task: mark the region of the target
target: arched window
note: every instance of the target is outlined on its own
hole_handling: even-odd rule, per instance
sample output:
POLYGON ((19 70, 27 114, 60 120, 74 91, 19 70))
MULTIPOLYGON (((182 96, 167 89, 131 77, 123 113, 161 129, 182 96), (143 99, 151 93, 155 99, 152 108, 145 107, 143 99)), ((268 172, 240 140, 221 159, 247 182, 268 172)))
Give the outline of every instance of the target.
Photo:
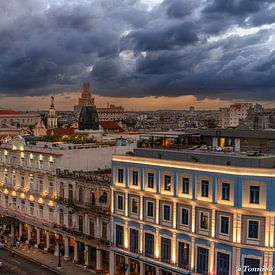
POLYGON ((72 201, 73 199, 73 188, 72 184, 69 184, 68 188, 69 190, 68 189, 69 200, 72 201))
POLYGON ((59 222, 62 227, 64 224, 64 212, 61 208, 60 210, 59 215, 59 222))
POLYGON ((84 202, 84 199, 83 188, 79 188, 79 202, 82 203, 84 202))
POLYGON ((64 183, 62 182, 60 183, 60 187, 59 194, 60 198, 64 198, 64 183))

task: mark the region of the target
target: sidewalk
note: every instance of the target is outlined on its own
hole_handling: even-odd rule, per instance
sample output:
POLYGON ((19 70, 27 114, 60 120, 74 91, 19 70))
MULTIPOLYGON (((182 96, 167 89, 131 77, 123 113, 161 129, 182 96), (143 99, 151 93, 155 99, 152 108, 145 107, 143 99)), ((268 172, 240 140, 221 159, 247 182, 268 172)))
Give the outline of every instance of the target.
POLYGON ((28 259, 29 260, 48 268, 58 274, 75 275, 75 274, 80 275, 95 274, 95 271, 91 270, 84 270, 83 267, 72 263, 71 261, 65 261, 61 258, 61 265, 62 267, 59 271, 57 268, 58 257, 55 256, 49 253, 45 252, 40 249, 36 248, 32 246, 30 250, 27 244, 23 244, 21 243, 19 248, 13 248, 15 253, 19 255, 28 259))

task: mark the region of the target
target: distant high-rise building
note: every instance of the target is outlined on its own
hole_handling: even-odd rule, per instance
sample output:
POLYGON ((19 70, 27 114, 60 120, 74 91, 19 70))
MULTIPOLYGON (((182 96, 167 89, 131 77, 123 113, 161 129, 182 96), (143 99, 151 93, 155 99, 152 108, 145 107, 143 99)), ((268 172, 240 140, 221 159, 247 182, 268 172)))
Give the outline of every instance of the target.
POLYGON ((48 111, 47 124, 47 128, 57 128, 57 116, 54 104, 54 98, 52 95, 51 99, 51 103, 50 107, 48 111))
POLYGON ((219 126, 223 128, 234 128, 239 126, 239 123, 240 119, 245 119, 247 115, 249 109, 253 107, 253 103, 238 103, 230 105, 230 107, 220 108, 219 111, 219 126))
POLYGON ((88 83, 83 83, 83 90, 79 99, 78 104, 74 106, 74 112, 78 114, 79 114, 82 108, 82 107, 87 106, 93 106, 95 105, 95 101, 91 94, 90 89, 90 84, 88 83))

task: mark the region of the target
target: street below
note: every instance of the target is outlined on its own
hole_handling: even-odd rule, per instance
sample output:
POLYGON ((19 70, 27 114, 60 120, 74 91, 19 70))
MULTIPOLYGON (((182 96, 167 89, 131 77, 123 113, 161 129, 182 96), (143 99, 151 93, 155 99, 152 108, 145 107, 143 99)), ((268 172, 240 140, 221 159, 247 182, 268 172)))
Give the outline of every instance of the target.
POLYGON ((3 275, 54 275, 58 274, 41 266, 31 261, 26 260, 26 259, 21 257, 21 256, 15 254, 12 256, 10 256, 9 251, 2 249, 0 251, 0 260, 3 264, 3 266, 0 270, 0 274, 3 275))

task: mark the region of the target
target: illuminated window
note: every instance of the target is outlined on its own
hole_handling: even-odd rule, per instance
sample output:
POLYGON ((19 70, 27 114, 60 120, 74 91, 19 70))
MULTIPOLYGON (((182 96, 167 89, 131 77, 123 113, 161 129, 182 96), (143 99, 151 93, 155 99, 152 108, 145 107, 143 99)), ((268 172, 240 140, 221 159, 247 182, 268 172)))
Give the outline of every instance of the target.
POLYGON ((206 230, 208 230, 208 226, 209 216, 207 212, 201 212, 200 215, 200 228, 206 230))
POLYGON ((138 200, 136 198, 132 198, 131 202, 132 200, 132 205, 131 210, 133 214, 138 214, 138 200))
POLYGON ((165 175, 164 178, 164 190, 167 191, 171 191, 171 176, 169 175, 165 175))

